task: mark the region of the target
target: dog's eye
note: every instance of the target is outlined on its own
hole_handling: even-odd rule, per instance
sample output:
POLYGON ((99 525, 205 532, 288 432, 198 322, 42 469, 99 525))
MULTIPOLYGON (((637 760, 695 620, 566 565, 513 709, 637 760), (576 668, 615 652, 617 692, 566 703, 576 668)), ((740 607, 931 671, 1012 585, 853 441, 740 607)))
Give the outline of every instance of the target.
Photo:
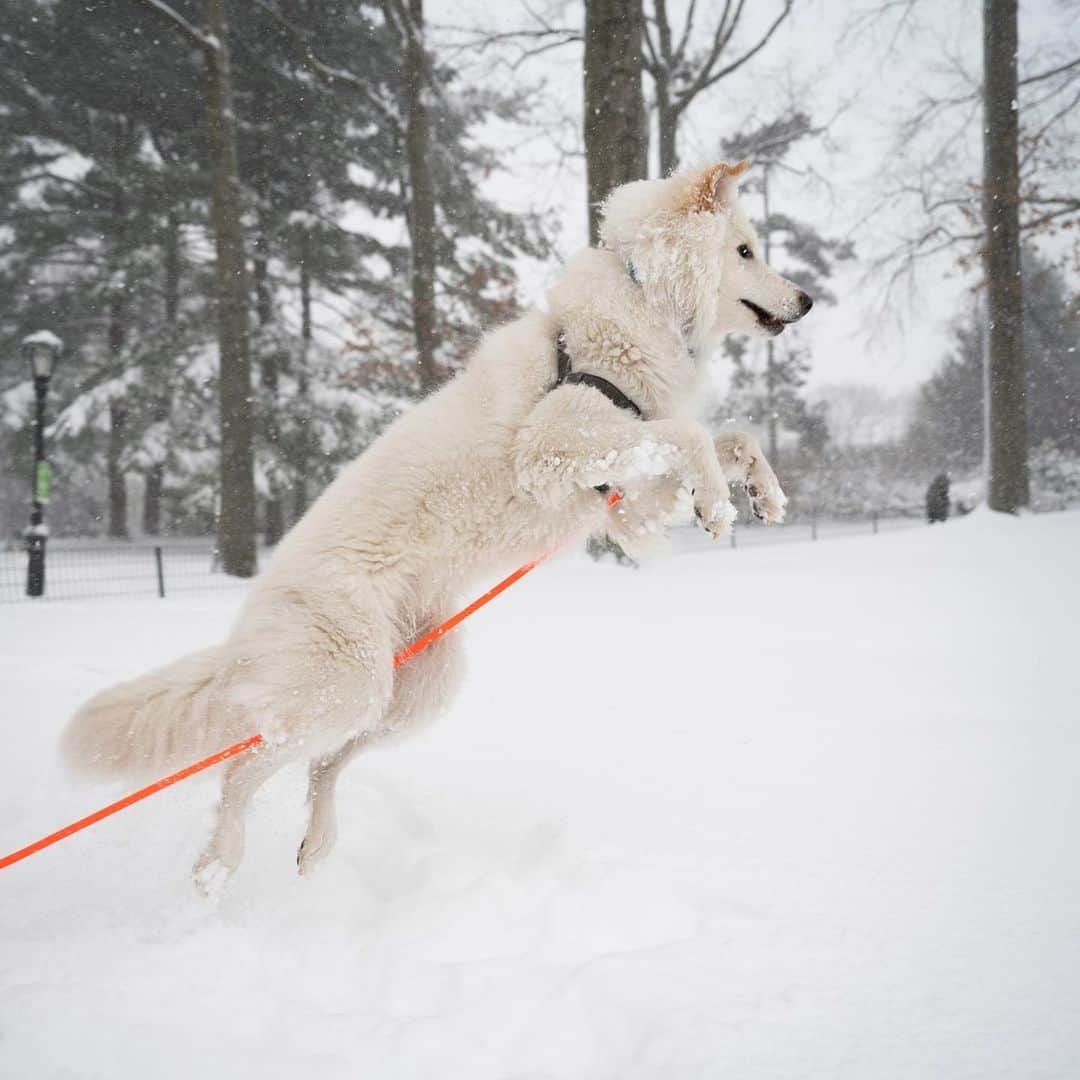
POLYGON ((744 259, 749 259, 753 258, 753 254, 749 246, 745 244, 740 244, 737 249, 737 253, 744 259))

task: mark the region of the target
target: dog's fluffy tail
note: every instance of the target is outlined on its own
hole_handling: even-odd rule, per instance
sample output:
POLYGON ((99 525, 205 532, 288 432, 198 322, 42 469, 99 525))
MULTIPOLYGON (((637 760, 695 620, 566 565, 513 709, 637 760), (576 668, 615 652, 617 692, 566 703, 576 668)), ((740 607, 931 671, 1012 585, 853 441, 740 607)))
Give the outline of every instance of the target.
POLYGON ((62 736, 61 750, 72 771, 82 776, 139 778, 178 768, 252 733, 242 731, 244 712, 228 699, 228 682, 232 663, 223 645, 193 653, 169 665, 110 688, 91 698, 74 716, 62 736))

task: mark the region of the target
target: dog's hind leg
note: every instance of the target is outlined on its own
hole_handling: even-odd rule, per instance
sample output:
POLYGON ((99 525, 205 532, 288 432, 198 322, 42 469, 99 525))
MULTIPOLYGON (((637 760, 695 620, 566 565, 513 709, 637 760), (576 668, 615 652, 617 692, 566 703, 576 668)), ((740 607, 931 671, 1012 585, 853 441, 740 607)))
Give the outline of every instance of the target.
POLYGON ((376 740, 391 737, 408 729, 423 719, 432 717, 448 705, 460 681, 463 670, 463 657, 459 629, 416 656, 396 672, 391 702, 377 732, 361 734, 351 739, 334 752, 313 761, 310 766, 308 795, 309 824, 296 856, 299 874, 310 874, 335 846, 337 835, 335 795, 337 779, 347 763, 366 746, 376 740))
POLYGON ((210 842, 194 868, 196 882, 205 892, 216 888, 238 866, 244 848, 244 817, 249 801, 259 786, 282 766, 313 747, 320 751, 367 731, 374 731, 388 708, 393 690, 391 635, 388 624, 377 609, 359 604, 354 596, 308 592, 295 605, 296 611, 277 616, 267 648, 268 631, 256 621, 251 640, 238 642, 237 649, 255 654, 228 688, 231 702, 252 718, 259 717, 265 742, 259 749, 236 760, 225 775, 217 820, 210 842))
POLYGON ((193 874, 197 888, 205 895, 210 895, 220 889, 239 864, 244 851, 245 815, 250 799, 258 788, 285 763, 283 758, 271 748, 260 748, 247 754, 229 765, 223 781, 222 793, 214 829, 208 844, 195 864, 193 874))
POLYGON ((347 763, 372 739, 370 733, 364 733, 349 740, 336 751, 313 761, 309 767, 309 781, 307 799, 309 819, 305 835, 297 852, 298 871, 301 875, 311 873, 318 864, 335 846, 337 835, 337 822, 335 796, 337 779, 347 763))

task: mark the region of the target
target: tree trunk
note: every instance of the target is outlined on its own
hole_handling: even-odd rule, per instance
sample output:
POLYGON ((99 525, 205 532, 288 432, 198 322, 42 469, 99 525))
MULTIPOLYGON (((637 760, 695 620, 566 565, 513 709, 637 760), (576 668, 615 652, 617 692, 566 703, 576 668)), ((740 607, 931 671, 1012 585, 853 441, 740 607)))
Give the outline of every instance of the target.
POLYGON ((218 544, 225 573, 250 578, 257 570, 251 369, 248 310, 249 296, 242 221, 225 0, 206 0, 207 32, 216 40, 216 47, 205 49, 205 127, 211 166, 211 216, 215 237, 219 356, 220 422, 220 515, 218 521, 218 544))
MULTIPOLYGON (((647 178, 648 161, 648 139, 643 87, 642 33, 644 25, 641 0, 585 0, 584 101, 584 138, 586 158, 589 236, 591 245, 599 244, 600 206, 612 189, 625 182, 647 178)), ((587 542, 586 549, 595 559, 611 553, 619 563, 635 565, 609 537, 593 536, 587 542)))
POLYGON ((1019 220, 1018 97, 1017 57, 1018 39, 1017 0, 984 0, 984 153, 983 208, 986 237, 984 261, 987 284, 989 328, 986 355, 988 396, 989 506, 996 511, 1015 512, 1029 503, 1027 440, 1026 379, 1023 343, 1021 258, 1019 220))
POLYGON ((678 168, 677 139, 678 114, 667 99, 666 85, 661 92, 661 82, 657 79, 656 86, 657 97, 656 105, 658 128, 660 171, 661 178, 669 176, 678 168))
MULTIPOLYGON (((779 468, 778 424, 777 405, 777 372, 774 340, 770 337, 766 343, 766 358, 765 377, 768 444, 768 458, 774 470, 779 468)), ((767 165, 763 171, 762 187, 763 207, 763 219, 761 232, 765 265, 771 265, 771 234, 769 196, 769 169, 767 165)))
MULTIPOLYGON (((175 211, 170 211, 167 217, 163 246, 164 268, 164 314, 169 333, 169 345, 162 359, 168 368, 160 372, 161 386, 154 408, 153 419, 156 424, 163 424, 168 420, 170 405, 171 366, 177 341, 180 293, 180 239, 179 220, 175 211)), ((143 534, 156 537, 161 531, 161 503, 164 487, 165 461, 155 461, 148 469, 145 476, 143 507, 143 534)))
POLYGON ((142 528, 143 534, 147 536, 159 536, 161 531, 161 503, 164 485, 164 467, 162 463, 154 463, 146 472, 144 479, 143 515, 142 528))
MULTIPOLYGON (((278 402, 277 397, 279 379, 277 350, 264 341, 260 358, 260 376, 265 412, 263 419, 263 432, 268 448, 270 462, 269 493, 264 506, 264 543, 275 546, 284 533, 284 510, 276 474, 276 468, 280 434, 277 415, 278 402)), ((253 262, 256 312, 260 328, 265 332, 273 320, 273 303, 268 277, 268 250, 265 227, 256 236, 253 262)))
POLYGON ((622 183, 647 177, 648 141, 642 80, 643 70, 642 42, 643 20, 641 0, 585 0, 584 135, 586 161, 590 244, 599 243, 600 206, 612 189, 622 183))
MULTIPOLYGON (((109 413, 109 430, 107 454, 108 520, 107 530, 109 537, 128 540, 126 478, 122 465, 122 455, 125 447, 127 411, 126 404, 121 396, 110 400, 109 413)), ((109 302, 108 346, 113 365, 119 371, 125 334, 124 319, 125 300, 122 288, 112 292, 109 302)))
POLYGON ((115 399, 110 403, 107 460, 108 498, 108 534, 111 538, 128 539, 126 478, 121 463, 126 437, 127 409, 122 399, 115 399))
POLYGON ((430 147, 430 122, 424 98, 428 75, 422 36, 424 25, 423 0, 409 0, 408 7, 411 26, 407 28, 405 43, 406 149, 410 189, 408 221, 410 230, 412 311, 422 392, 428 393, 437 385, 435 366, 436 329, 435 324, 435 195, 429 163, 430 147))
POLYGON ((308 506, 308 471, 311 458, 311 426, 312 422, 308 365, 310 356, 312 335, 311 286, 309 263, 309 235, 305 231, 302 240, 300 268, 301 328, 301 352, 298 375, 298 419, 297 458, 295 465, 296 479, 294 493, 294 520, 298 520, 305 513, 308 506))
POLYGON ((677 144, 677 130, 679 115, 671 99, 671 77, 676 58, 673 54, 673 46, 670 23, 665 0, 653 0, 651 16, 655 24, 657 40, 656 56, 651 71, 653 78, 658 132, 660 176, 665 177, 674 172, 678 165, 677 144))

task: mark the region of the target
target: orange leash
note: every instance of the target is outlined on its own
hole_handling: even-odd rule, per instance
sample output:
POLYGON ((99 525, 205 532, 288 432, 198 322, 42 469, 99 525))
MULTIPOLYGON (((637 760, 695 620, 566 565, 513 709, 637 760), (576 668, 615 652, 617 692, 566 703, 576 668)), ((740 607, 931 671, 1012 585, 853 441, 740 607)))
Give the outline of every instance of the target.
MULTIPOLYGON (((204 770, 256 747, 264 742, 262 734, 255 735, 224 749, 128 795, 14 852, 0 858, 0 869, 6 868, 155 794, 204 770)), ((416 640, 396 655, 393 660, 395 669, 429 647, 458 625, 547 559, 559 549, 555 548, 517 569, 488 591, 434 629, 416 640)), ((608 507, 613 506, 621 500, 621 494, 614 490, 607 498, 608 507)))
POLYGON ((162 790, 212 766, 244 752, 262 743, 263 735, 257 734, 153 783, 39 840, 0 859, 0 869, 18 862, 162 790))

